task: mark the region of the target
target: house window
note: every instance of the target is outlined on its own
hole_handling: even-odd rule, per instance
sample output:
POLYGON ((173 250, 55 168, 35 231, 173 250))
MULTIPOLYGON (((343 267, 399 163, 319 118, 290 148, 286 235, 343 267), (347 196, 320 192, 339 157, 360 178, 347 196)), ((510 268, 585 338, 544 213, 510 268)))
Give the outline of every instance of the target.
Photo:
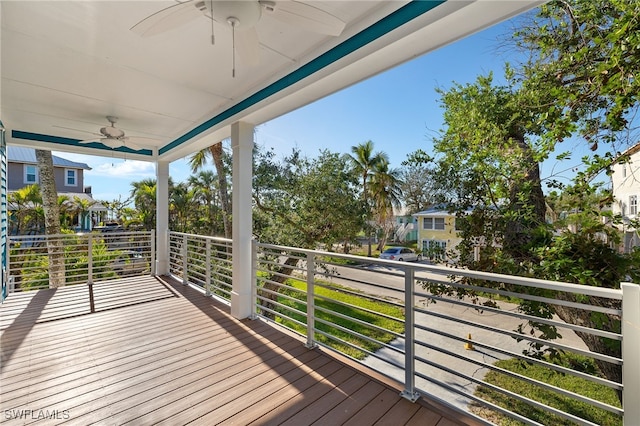
POLYGON ((73 169, 65 169, 65 186, 77 186, 77 171, 73 169))
POLYGON ((637 215, 638 213, 638 202, 637 195, 633 195, 629 196, 629 214, 632 215, 637 215))
POLYGON ((444 230, 445 228, 445 219, 436 217, 437 218, 428 217, 430 218, 423 218, 423 229, 430 230, 444 230))
POLYGON ((25 164, 24 167, 24 183, 27 184, 31 185, 32 184, 36 184, 38 180, 37 177, 37 168, 35 165, 31 165, 25 164))
POLYGON ((434 260, 444 260, 446 257, 446 251, 447 245, 446 241, 438 240, 428 240, 426 239, 422 241, 422 248, 423 252, 429 259, 434 260))

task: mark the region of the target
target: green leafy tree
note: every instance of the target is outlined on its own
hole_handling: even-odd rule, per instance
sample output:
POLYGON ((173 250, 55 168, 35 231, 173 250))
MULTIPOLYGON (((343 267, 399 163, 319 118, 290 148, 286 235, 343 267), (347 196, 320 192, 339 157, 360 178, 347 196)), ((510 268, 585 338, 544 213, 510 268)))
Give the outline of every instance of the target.
POLYGON ((437 183, 433 178, 434 172, 431 163, 433 159, 422 150, 418 150, 408 155, 407 159, 403 162, 400 171, 400 187, 402 194, 402 202, 407 209, 409 214, 416 213, 425 210, 438 202, 439 198, 438 196, 439 190, 437 183))
MULTIPOLYGON (((301 156, 297 150, 280 161, 276 159, 272 150, 264 152, 257 149, 255 155, 253 187, 254 211, 254 232, 261 242, 315 249, 321 244, 329 248, 336 242, 355 240, 357 230, 362 229, 363 206, 358 194, 357 176, 352 172, 350 161, 347 157, 327 151, 322 151, 317 159, 308 159, 301 156)), ((268 300, 275 300, 279 287, 273 283, 283 283, 292 272, 300 257, 293 254, 285 259, 275 259, 279 264, 273 266, 273 273, 264 284, 265 291, 261 294, 268 300)), ((266 302, 265 307, 274 309, 274 306, 266 302)))
POLYGON ((633 0, 555 0, 541 6, 536 13, 518 23, 518 28, 510 40, 530 59, 517 70, 525 88, 544 94, 539 105, 547 110, 544 118, 550 123, 547 144, 562 140, 568 135, 576 132, 596 150, 599 143, 617 141, 620 131, 628 130, 637 112, 640 96, 640 84, 638 77, 640 66, 640 4, 633 0))
MULTIPOLYGON (((602 167, 599 159, 578 176, 565 201, 571 200, 571 227, 560 226, 555 230, 545 222, 547 207, 541 188, 539 161, 549 157, 555 145, 546 143, 554 121, 534 101, 548 97, 546 93, 537 94, 524 86, 494 86, 490 77, 479 77, 474 84, 456 85, 447 92, 441 91, 447 129, 434 143, 437 158, 439 185, 449 186, 450 207, 460 213, 472 206, 472 213, 466 216, 461 229, 463 241, 458 247, 460 266, 487 271, 615 288, 627 277, 640 278, 640 258, 636 252, 625 256, 610 247, 618 238, 617 231, 601 221, 601 203, 592 205, 595 189, 590 182, 594 170, 602 167), (479 261, 470 255, 479 240, 485 241, 479 261)), ((521 311, 534 316, 550 318, 556 313, 564 322, 617 332, 621 319, 613 315, 587 312, 578 308, 525 301, 520 304, 521 311)), ((592 351, 613 356, 620 356, 620 345, 606 339, 579 332, 578 334, 592 351)), ((621 367, 604 361, 596 360, 598 366, 607 379, 621 382, 621 367)), ((527 325, 544 339, 553 339, 560 336, 555 328, 531 320, 527 325)), ((543 296, 573 302, 585 302, 584 297, 543 291, 543 296)), ((543 350, 555 354, 552 349, 533 343, 530 354, 540 356, 543 350)), ((590 302, 599 306, 609 306, 614 302, 586 296, 590 302)), ((431 291, 444 291, 440 286, 430 285, 431 291)), ((528 291, 522 288, 513 288, 519 291, 528 291)))

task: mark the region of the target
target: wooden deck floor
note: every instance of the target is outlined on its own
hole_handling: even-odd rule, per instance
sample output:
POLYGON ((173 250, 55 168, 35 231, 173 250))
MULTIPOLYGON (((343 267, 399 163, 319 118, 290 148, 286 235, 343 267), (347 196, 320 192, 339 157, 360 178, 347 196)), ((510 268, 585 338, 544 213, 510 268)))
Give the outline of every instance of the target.
POLYGON ((87 285, 11 295, 0 308, 1 356, 0 422, 10 424, 67 424, 147 425, 217 424, 356 425, 460 425, 470 420, 421 400, 413 404, 399 397, 397 388, 367 374, 365 370, 320 350, 307 350, 301 341, 261 321, 237 321, 230 316, 228 307, 170 279, 139 277, 94 284, 95 313, 90 312, 87 285))

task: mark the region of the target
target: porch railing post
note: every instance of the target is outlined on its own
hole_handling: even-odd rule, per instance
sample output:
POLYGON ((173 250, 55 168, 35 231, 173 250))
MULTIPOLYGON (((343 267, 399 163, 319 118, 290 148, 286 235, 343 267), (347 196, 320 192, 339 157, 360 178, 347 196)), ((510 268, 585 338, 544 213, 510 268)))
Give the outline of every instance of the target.
POLYGON ((256 238, 252 236, 251 249, 251 263, 252 267, 251 276, 251 312, 250 319, 258 319, 257 292, 258 292, 257 285, 258 261, 258 244, 256 238))
POLYGON ((629 426, 637 424, 640 414, 640 404, 638 404, 638 395, 640 395, 640 359, 638 356, 638 350, 640 347, 640 285, 626 282, 621 284, 623 294, 622 303, 622 332, 623 338, 622 347, 623 369, 623 403, 624 417, 623 422, 624 426, 629 426))
POLYGON ((93 283, 93 254, 92 256, 93 248, 93 237, 91 233, 88 234, 87 248, 88 252, 87 256, 88 262, 88 283, 91 284, 93 283))
POLYGON ((4 272, 5 274, 5 284, 7 289, 7 293, 13 293, 15 289, 14 281, 11 275, 11 252, 10 247, 12 246, 11 241, 11 237, 7 235, 6 250, 6 267, 4 272))
POLYGON ((188 263, 187 254, 188 252, 187 247, 188 239, 186 234, 184 235, 183 236, 182 255, 183 265, 183 284, 186 285, 188 284, 188 276, 187 271, 188 263))
POLYGON ((404 398, 414 402, 421 396, 415 390, 415 366, 414 351, 415 329, 415 313, 413 308, 414 302, 414 279, 415 271, 408 266, 405 270, 405 328, 404 332, 405 336, 405 389, 399 394, 404 398))
POLYGON ((205 241, 205 295, 210 297, 211 293, 211 240, 207 238, 205 241))
POLYGON ((155 234, 155 230, 152 230, 150 234, 150 273, 153 277, 157 275, 157 266, 156 253, 155 234))
POLYGON ((315 295, 314 286, 315 264, 315 255, 312 253, 307 253, 306 259, 307 265, 306 269, 307 299, 307 341, 305 346, 310 349, 317 347, 315 340, 315 295))

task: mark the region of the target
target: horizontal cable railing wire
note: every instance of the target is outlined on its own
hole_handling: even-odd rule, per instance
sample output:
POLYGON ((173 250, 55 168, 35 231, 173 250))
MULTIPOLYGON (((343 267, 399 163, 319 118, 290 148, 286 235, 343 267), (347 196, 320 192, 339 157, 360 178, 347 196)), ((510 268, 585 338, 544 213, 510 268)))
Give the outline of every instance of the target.
POLYGON ((49 288, 49 268, 50 256, 64 258, 65 276, 65 285, 74 285, 132 276, 152 274, 155 264, 155 249, 153 231, 116 232, 96 232, 69 234, 13 236, 8 237, 8 273, 12 278, 12 291, 22 291, 49 288))
POLYGON ((169 232, 169 273, 183 282, 195 285, 203 289, 207 295, 212 294, 229 304, 231 298, 232 284, 232 241, 224 238, 174 232, 169 232))

